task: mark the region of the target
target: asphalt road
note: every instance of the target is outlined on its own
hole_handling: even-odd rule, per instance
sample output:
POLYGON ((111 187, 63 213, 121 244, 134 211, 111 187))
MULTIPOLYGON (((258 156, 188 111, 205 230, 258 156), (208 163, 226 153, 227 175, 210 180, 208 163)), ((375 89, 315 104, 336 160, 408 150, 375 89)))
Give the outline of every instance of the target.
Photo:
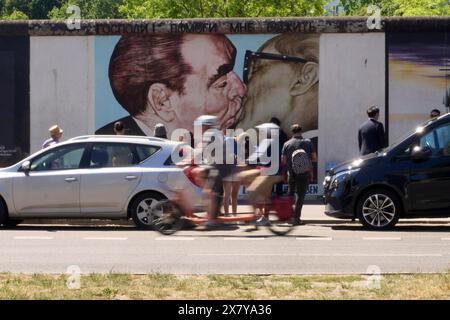
POLYGON ((153 231, 139 231, 129 223, 94 222, 79 222, 69 225, 64 221, 56 221, 51 224, 39 224, 28 220, 14 229, 0 230, 0 272, 49 273, 65 273, 71 265, 79 267, 82 273, 105 272, 201 274, 334 274, 412 272, 440 272, 450 270, 450 219, 430 219, 402 220, 394 231, 375 232, 363 230, 358 222, 332 219, 323 215, 323 205, 305 205, 302 217, 308 224, 296 228, 292 233, 284 237, 274 236, 262 226, 257 232, 246 226, 236 226, 221 230, 208 231, 195 229, 182 231, 172 236, 163 236, 153 231))

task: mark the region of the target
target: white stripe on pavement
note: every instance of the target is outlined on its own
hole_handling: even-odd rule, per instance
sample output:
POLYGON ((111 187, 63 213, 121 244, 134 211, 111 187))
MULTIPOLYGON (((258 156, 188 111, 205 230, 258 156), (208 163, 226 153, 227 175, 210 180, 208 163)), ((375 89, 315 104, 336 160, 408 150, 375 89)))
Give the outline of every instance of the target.
POLYGON ((206 253, 204 254, 190 254, 187 256, 210 256, 214 257, 221 256, 287 256, 310 257, 403 257, 443 257, 443 254, 383 254, 340 254, 282 254, 260 253, 240 253, 220 254, 206 253))
POLYGON ((363 237, 363 240, 401 240, 401 237, 363 237))
POLYGON ((331 237, 297 237, 296 240, 309 241, 317 241, 315 240, 324 241, 330 241, 334 239, 331 237))
POLYGON ((85 237, 82 239, 87 240, 110 240, 123 241, 129 239, 125 237, 85 237))
POLYGON ((242 237, 234 237, 232 238, 223 238, 223 240, 228 241, 234 241, 251 240, 249 241, 254 240, 265 240, 265 238, 263 237, 248 238, 242 237))
POLYGON ((190 237, 158 237, 154 239, 158 241, 191 241, 195 239, 196 238, 190 237))
POLYGON ((450 238, 441 238, 441 240, 446 241, 450 241, 450 238))
POLYGON ((281 254, 261 253, 232 253, 226 254, 206 253, 200 253, 198 254, 190 254, 187 256, 209 256, 213 257, 222 256, 297 256, 297 254, 281 254))
POLYGON ((14 239, 21 240, 49 240, 54 239, 54 237, 48 236, 15 236, 14 239))

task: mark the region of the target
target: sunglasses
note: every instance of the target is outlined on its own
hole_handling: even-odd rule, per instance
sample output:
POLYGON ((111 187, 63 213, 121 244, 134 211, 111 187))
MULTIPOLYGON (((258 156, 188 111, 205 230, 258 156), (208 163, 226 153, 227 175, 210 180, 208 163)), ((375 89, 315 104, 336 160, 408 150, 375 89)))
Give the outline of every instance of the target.
POLYGON ((250 68, 252 61, 258 59, 273 60, 287 62, 302 63, 306 63, 310 61, 302 58, 284 55, 268 53, 261 52, 257 52, 246 50, 244 62, 243 79, 244 83, 247 84, 249 79, 248 78, 250 68))

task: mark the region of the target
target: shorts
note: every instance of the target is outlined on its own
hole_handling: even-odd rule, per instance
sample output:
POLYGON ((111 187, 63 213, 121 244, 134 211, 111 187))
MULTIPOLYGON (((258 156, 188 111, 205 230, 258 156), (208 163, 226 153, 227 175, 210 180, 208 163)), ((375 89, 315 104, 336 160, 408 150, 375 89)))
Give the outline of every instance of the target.
POLYGON ((239 174, 240 171, 238 167, 237 166, 232 169, 232 173, 228 175, 224 178, 223 179, 224 182, 238 182, 240 181, 239 174))

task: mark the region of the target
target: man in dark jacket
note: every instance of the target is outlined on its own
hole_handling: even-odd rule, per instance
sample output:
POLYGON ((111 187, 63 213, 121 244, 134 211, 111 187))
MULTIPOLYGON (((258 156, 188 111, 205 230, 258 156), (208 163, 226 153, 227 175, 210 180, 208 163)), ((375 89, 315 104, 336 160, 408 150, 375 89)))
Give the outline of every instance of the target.
POLYGON ((381 149, 386 146, 385 134, 384 127, 382 123, 378 121, 380 112, 378 107, 372 105, 367 111, 369 119, 364 123, 363 123, 359 129, 358 136, 359 149, 361 155, 366 155, 372 153, 381 149))
POLYGON ((304 139, 302 135, 302 128, 298 123, 291 126, 291 131, 294 136, 284 144, 282 150, 282 162, 287 166, 289 177, 289 194, 293 195, 296 194, 296 201, 294 211, 294 225, 304 224, 304 222, 300 220, 301 216, 301 213, 305 197, 311 180, 312 172, 307 172, 296 174, 293 168, 292 156, 296 150, 304 149, 311 162, 317 162, 317 154, 312 143, 309 139, 304 139))

